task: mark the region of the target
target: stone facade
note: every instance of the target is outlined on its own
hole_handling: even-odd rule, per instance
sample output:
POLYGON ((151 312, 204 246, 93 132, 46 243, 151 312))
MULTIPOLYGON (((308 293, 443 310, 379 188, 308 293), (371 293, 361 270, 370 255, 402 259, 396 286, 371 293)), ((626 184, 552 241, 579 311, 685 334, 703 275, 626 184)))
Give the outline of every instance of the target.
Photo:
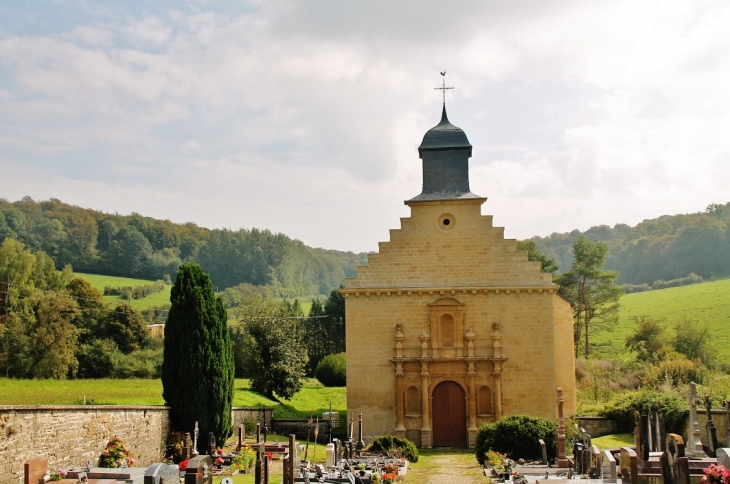
POLYGON ((27 459, 38 458, 48 459, 49 466, 61 466, 84 465, 87 460, 96 461, 108 442, 114 435, 122 438, 138 460, 138 465, 147 465, 159 461, 165 450, 165 442, 169 434, 169 408, 160 406, 0 406, 0 421, 2 428, 0 434, 0 484, 21 482, 23 478, 23 464, 27 459))
MULTIPOLYGON (((576 406, 572 310, 570 304, 557 295, 558 286, 552 283, 551 275, 542 273, 539 262, 528 261, 526 251, 516 250, 516 241, 504 239, 504 229, 492 226, 492 217, 480 214, 485 199, 468 192, 468 183, 458 192, 439 191, 438 166, 430 159, 441 155, 446 162, 470 156, 471 147, 427 153, 424 158, 424 193, 405 203, 411 208, 411 217, 401 219, 401 229, 390 231, 390 241, 379 243, 379 252, 368 256, 368 265, 358 268, 356 277, 348 279, 341 292, 346 299, 347 387, 348 416, 363 412, 365 442, 387 433, 409 438, 421 447, 444 446, 473 446, 478 426, 507 414, 527 414, 556 420, 556 387, 563 387, 565 416, 574 414, 576 406)), ((444 138, 443 132, 464 134, 449 123, 444 110, 441 124, 431 131, 444 138)), ((466 169, 465 163, 453 166, 460 170, 466 169)))

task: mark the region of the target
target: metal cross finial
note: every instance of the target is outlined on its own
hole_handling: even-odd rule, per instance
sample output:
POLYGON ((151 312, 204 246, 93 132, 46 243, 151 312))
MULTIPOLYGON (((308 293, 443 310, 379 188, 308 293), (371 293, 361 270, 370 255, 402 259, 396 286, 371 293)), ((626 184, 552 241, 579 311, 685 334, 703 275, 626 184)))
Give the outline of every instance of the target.
POLYGON ((439 73, 442 75, 442 87, 433 88, 436 90, 442 90, 443 99, 443 103, 445 106, 445 91, 450 89, 454 89, 453 87, 449 87, 445 86, 445 77, 446 73, 447 72, 443 71, 439 73))

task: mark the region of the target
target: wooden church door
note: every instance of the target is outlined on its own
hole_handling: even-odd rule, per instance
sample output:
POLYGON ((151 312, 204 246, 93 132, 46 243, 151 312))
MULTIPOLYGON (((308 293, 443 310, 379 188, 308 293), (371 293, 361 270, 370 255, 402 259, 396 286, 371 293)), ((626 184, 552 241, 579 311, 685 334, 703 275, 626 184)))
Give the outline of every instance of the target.
POLYGON ((434 388, 432 398, 433 432, 433 447, 467 447, 466 430, 466 408, 465 393, 461 386, 452 381, 443 381, 434 388))

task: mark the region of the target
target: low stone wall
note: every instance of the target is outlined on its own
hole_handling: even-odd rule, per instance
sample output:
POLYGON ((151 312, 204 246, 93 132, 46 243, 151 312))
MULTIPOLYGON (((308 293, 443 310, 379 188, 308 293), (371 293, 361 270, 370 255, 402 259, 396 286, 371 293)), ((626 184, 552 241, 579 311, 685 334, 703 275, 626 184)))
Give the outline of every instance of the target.
MULTIPOLYGON (((728 445, 726 434, 728 421, 727 420, 726 411, 717 409, 719 410, 712 410, 711 413, 713 423, 716 429, 717 440, 721 447, 727 447, 728 445)), ((706 427, 707 419, 704 409, 698 407, 698 420, 702 442, 707 446, 708 443, 706 427)), ((688 435, 688 431, 690 423, 687 417, 684 434, 685 439, 688 435)))
MULTIPOLYGON (((272 423, 273 432, 280 435, 286 435, 295 434, 297 440, 303 441, 307 441, 307 435, 309 431, 309 440, 314 442, 314 432, 315 426, 314 421, 310 427, 309 419, 274 419, 272 423)), ((317 441, 320 443, 327 444, 329 436, 329 420, 319 420, 319 431, 317 441)))
POLYGON ((253 419, 256 423, 260 423, 262 426, 262 432, 264 425, 268 426, 268 429, 272 429, 273 409, 266 408, 265 408, 232 407, 232 423, 235 434, 239 425, 243 425, 246 420, 253 419))
POLYGON ((47 458, 50 466, 66 466, 84 465, 87 460, 96 461, 108 442, 114 436, 120 437, 135 455, 139 465, 147 465, 159 461, 165 450, 165 443, 169 433, 169 407, 157 406, 108 406, 88 405, 84 406, 0 406, 0 484, 23 482, 23 463, 30 458, 47 458))
POLYGON ((582 428, 593 438, 616 433, 619 433, 620 430, 618 425, 615 421, 607 419, 603 417, 591 416, 580 416, 575 418, 575 419, 581 429, 582 428))

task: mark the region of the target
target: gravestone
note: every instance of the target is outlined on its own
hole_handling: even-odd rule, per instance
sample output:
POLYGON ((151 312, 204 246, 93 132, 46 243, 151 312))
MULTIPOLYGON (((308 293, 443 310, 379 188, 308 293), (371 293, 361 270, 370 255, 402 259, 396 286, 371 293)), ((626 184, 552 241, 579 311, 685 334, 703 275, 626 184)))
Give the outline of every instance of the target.
POLYGON ((578 475, 582 475, 584 473, 582 456, 583 452, 583 442, 575 442, 573 446, 573 454, 575 461, 575 470, 578 475))
POLYGON ((649 460, 650 447, 649 449, 649 439, 648 424, 649 420, 648 415, 640 415, 639 420, 640 424, 639 429, 640 447, 637 447, 637 454, 644 462, 649 460))
POLYGON ((241 451, 240 450, 245 444, 245 429, 244 425, 239 425, 238 430, 238 439, 237 450, 241 451))
POLYGON ((704 453, 702 450, 702 444, 700 438, 700 432, 697 414, 697 409, 698 399, 696 391, 696 384, 692 381, 689 385, 689 394, 687 400, 690 410, 690 417, 688 433, 688 439, 686 443, 686 452, 688 457, 704 457, 704 453))
POLYGON ((602 462, 603 456, 599 448, 595 445, 591 445, 589 451, 590 461, 589 472, 589 477, 592 479, 600 479, 602 472, 602 462))
POLYGON ((184 479, 184 484, 212 484, 213 480, 212 463, 211 457, 207 455, 193 457, 188 463, 184 479))
POLYGON ((655 415, 656 415, 656 419, 657 439, 657 450, 661 452, 664 450, 667 435, 666 428, 662 411, 658 410, 655 415))
POLYGON ((668 465, 672 468, 678 458, 685 457, 685 445, 683 439, 680 435, 671 433, 666 436, 666 450, 668 461, 668 465))
POLYGON ((712 420, 711 409, 711 402, 709 396, 705 396, 705 400, 706 418, 707 420, 706 427, 708 443, 706 447, 703 447, 707 456, 712 457, 716 457, 716 450, 718 446, 715 424, 712 420))
POLYGON ((154 463, 147 468, 144 477, 144 484, 170 484, 179 483, 180 478, 179 475, 179 469, 178 465, 170 465, 163 463, 154 463))
POLYGON ((620 463, 622 483, 625 484, 639 484, 638 469, 638 458, 636 452, 631 447, 622 447, 620 451, 620 463))
POLYGON ((690 478, 689 459, 686 457, 679 457, 675 463, 673 468, 674 484, 690 484, 690 478))
POLYGON ((660 460, 660 468, 662 480, 662 484, 674 484, 673 472, 669 462, 668 452, 665 451, 661 453, 660 460))
POLYGON ((193 455, 193 441, 191 438, 190 433, 186 432, 183 439, 183 448, 182 452, 183 456, 183 460, 189 460, 193 455))
POLYGON ((539 439, 539 443, 541 450, 542 462, 543 466, 548 464, 547 455, 547 451, 545 442, 543 439, 539 439))
POLYGON ((612 453, 608 450, 604 450, 603 455, 602 474, 604 483, 617 483, 617 470, 616 461, 612 453))
POLYGON ((40 478, 44 476, 48 469, 48 459, 30 459, 24 462, 24 484, 38 484, 40 478))
POLYGON ((557 439, 557 468, 569 468, 569 461, 566 456, 566 442, 565 427, 563 411, 564 400, 562 394, 562 387, 557 387, 557 402, 559 421, 558 420, 557 439))
POLYGON ((213 432, 209 432, 208 439, 208 445, 209 455, 215 455, 217 447, 216 446, 216 440, 213 432))
POLYGON ((193 457, 198 455, 197 444, 198 446, 199 430, 198 421, 195 421, 193 440, 193 446, 192 453, 193 457))
POLYGON ((730 469, 730 448, 719 448, 716 453, 717 457, 717 464, 722 465, 729 469, 730 469))

